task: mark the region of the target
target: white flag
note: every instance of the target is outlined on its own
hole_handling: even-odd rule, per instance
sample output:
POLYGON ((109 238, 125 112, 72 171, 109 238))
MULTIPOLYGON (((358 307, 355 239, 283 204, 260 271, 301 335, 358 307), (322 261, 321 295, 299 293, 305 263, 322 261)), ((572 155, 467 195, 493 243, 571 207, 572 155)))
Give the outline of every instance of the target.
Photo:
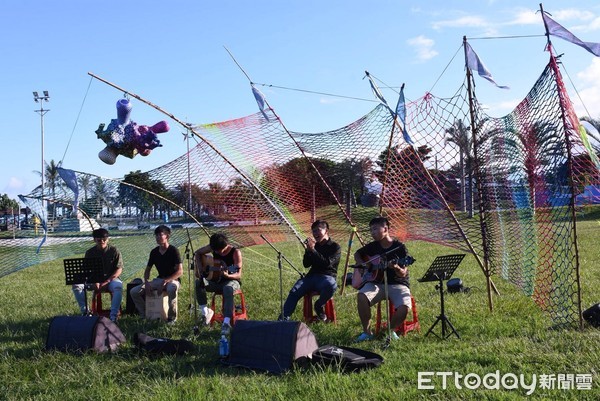
POLYGON ((504 89, 509 89, 509 86, 502 86, 497 84, 494 80, 491 74, 471 47, 469 43, 465 43, 466 50, 467 68, 472 70, 476 70, 481 77, 487 80, 492 83, 499 88, 504 89))
POLYGON ((591 53, 600 58, 600 43, 588 42, 582 41, 562 26, 553 20, 548 16, 544 13, 542 16, 548 30, 549 34, 556 36, 582 47, 591 53))

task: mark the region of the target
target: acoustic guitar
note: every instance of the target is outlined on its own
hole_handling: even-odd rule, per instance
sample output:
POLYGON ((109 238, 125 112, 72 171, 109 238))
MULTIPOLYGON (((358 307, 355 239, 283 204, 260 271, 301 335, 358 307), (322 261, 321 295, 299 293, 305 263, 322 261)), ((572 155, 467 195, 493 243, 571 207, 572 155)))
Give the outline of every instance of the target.
POLYGON ((387 268, 397 264, 403 266, 407 266, 413 264, 416 260, 411 256, 408 255, 402 258, 394 258, 386 261, 385 259, 381 258, 371 257, 366 259, 373 261, 377 261, 377 263, 367 262, 350 266, 354 268, 354 272, 352 276, 352 288, 359 289, 369 282, 374 282, 379 283, 383 282, 385 272, 387 268))
POLYGON ((203 277, 212 282, 219 283, 223 278, 223 273, 226 272, 229 274, 234 274, 239 272, 240 268, 234 265, 226 266, 223 261, 213 259, 212 255, 207 254, 201 255, 200 264, 200 269, 199 274, 203 277))

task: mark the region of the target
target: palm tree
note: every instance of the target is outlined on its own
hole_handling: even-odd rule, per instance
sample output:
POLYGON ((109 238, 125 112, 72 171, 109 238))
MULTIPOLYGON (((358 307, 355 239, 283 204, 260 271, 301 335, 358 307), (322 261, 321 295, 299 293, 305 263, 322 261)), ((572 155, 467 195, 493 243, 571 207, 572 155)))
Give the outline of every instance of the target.
POLYGON ((473 203, 472 166, 472 149, 473 145, 471 131, 470 127, 466 127, 461 119, 457 119, 452 127, 446 129, 446 141, 456 144, 459 150, 459 164, 461 211, 468 211, 468 216, 473 218, 473 203), (465 183, 468 182, 468 191, 465 183))
POLYGON ((584 127, 588 136, 592 139, 590 143, 592 147, 596 153, 600 153, 600 119, 595 119, 588 116, 584 116, 579 120, 589 123, 596 131, 594 132, 586 127, 584 127))
MULTIPOLYGON (((54 219, 56 214, 56 192, 57 188, 61 187, 63 182, 59 175, 58 170, 61 166, 61 162, 56 163, 53 159, 49 163, 45 161, 45 167, 44 176, 46 183, 45 188, 50 188, 51 197, 53 206, 52 219, 54 219)), ((34 171, 41 176, 42 173, 38 171, 34 171)), ((42 199, 44 195, 43 192, 41 195, 42 199)))
POLYGON ((91 176, 90 176, 86 174, 83 174, 78 176, 78 181, 80 186, 83 191, 83 199, 84 201, 88 199, 88 194, 90 190, 92 181, 91 180, 91 176))

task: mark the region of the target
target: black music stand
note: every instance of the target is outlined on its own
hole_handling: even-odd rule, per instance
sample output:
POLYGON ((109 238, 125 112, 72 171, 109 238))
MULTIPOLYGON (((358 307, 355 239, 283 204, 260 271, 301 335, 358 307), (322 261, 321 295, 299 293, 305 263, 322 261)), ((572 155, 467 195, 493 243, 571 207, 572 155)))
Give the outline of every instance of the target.
POLYGON ((438 337, 438 338, 445 339, 454 334, 460 339, 459 335, 445 314, 445 309, 443 289, 443 280, 447 280, 451 278, 452 275, 465 256, 465 254, 457 254, 453 255, 438 256, 433 262, 422 278, 417 281, 422 282, 440 281, 436 286, 440 293, 441 309, 441 313, 426 334, 426 336, 432 333, 438 337), (432 331, 440 320, 442 327, 442 333, 441 337, 432 331), (447 335, 447 325, 450 327, 451 331, 447 335))
POLYGON ((87 312, 89 310, 87 304, 87 293, 88 285, 94 283, 99 283, 103 281, 105 276, 103 266, 102 258, 75 258, 71 259, 63 259, 65 273, 66 285, 83 284, 84 286, 85 307, 87 312))

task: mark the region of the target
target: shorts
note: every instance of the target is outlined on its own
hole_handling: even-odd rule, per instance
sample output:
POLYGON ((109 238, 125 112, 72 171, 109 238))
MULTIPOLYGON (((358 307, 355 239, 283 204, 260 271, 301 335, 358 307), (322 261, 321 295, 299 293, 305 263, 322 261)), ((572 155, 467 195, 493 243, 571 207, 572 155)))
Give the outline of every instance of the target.
MULTIPOLYGON (((390 301, 392 302, 395 308, 401 305, 407 306, 409 310, 412 308, 411 295, 410 290, 407 286, 400 284, 388 284, 388 293, 390 301)), ((384 283, 367 282, 358 292, 365 295, 369 301, 369 305, 372 306, 382 301, 385 297, 384 283)))

